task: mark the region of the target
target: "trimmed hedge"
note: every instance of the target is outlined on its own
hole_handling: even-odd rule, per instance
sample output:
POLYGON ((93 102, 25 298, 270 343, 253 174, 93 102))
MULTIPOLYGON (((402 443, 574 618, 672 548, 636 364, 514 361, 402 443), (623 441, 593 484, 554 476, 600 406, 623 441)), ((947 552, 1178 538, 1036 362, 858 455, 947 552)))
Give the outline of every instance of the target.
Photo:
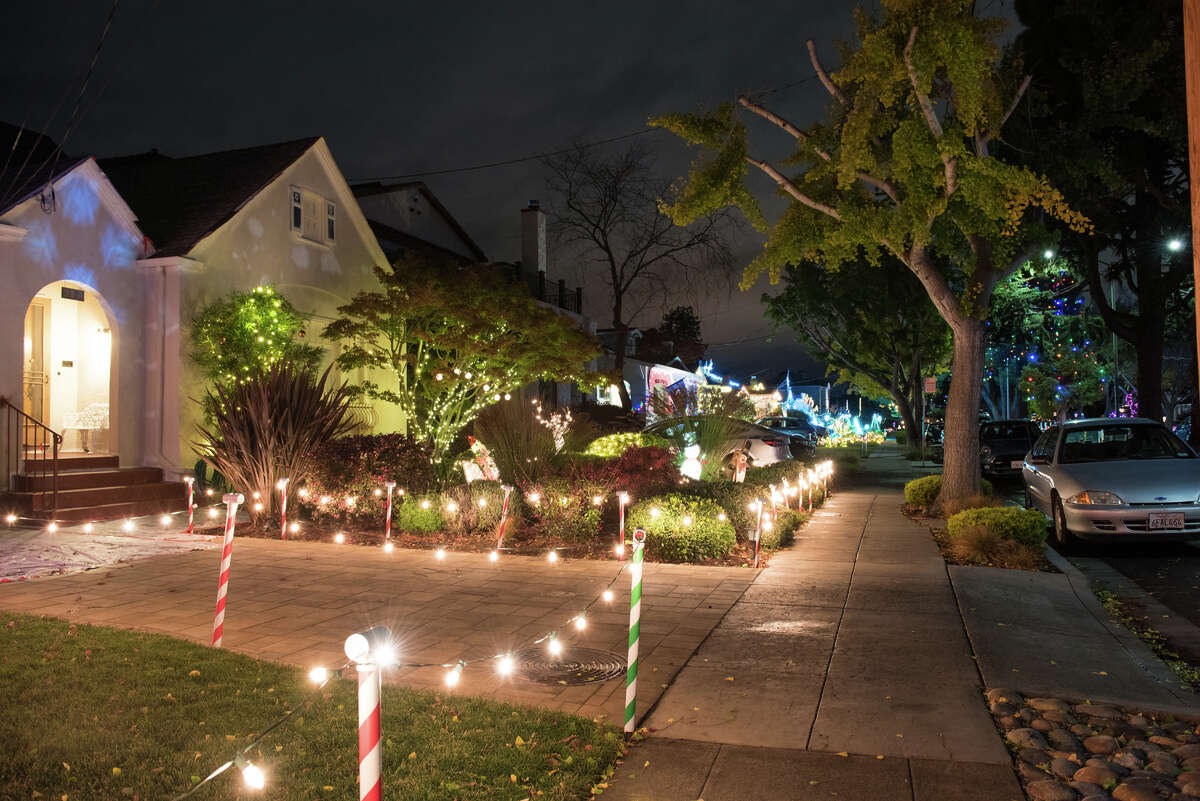
POLYGON ((748 508, 749 504, 762 495, 761 489, 752 485, 725 480, 693 482, 681 487, 679 494, 715 502, 726 514, 728 520, 734 527, 740 539, 744 540, 755 523, 755 513, 748 508))
POLYGON ((571 480, 559 478, 552 478, 523 487, 526 517, 547 536, 572 542, 588 542, 599 534, 603 510, 593 502, 595 496, 603 498, 609 493, 605 485, 584 480, 571 480), (536 504, 531 498, 537 497, 536 504))
POLYGON ((790 509, 785 509, 779 511, 771 531, 763 531, 761 535, 761 548, 768 550, 773 550, 792 543, 795 537, 795 533, 807 518, 806 514, 790 509))
POLYGON ((908 435, 906 429, 897 429, 894 435, 895 441, 899 446, 903 446, 907 444, 908 435))
POLYGON ((615 458, 620 456, 628 449, 634 447, 668 447, 667 441, 659 437, 642 432, 626 432, 603 436, 593 441, 584 452, 588 455, 615 458))
POLYGON ((665 561, 687 562, 721 558, 729 554, 736 545, 737 540, 733 525, 727 520, 721 520, 723 509, 713 501, 676 493, 651 498, 635 503, 629 511, 627 519, 627 538, 632 530, 641 527, 647 531, 646 552, 648 557, 665 561))
POLYGON ((1047 538, 1047 526, 1045 516, 1037 509, 1025 509, 1013 506, 1003 506, 968 509, 951 516, 947 522, 949 535, 953 538, 960 536, 967 529, 980 526, 1002 538, 1024 545, 1035 547, 1042 545, 1047 538))
POLYGON ((440 506, 441 499, 437 494, 417 497, 406 496, 400 504, 394 506, 393 513, 393 525, 399 531, 418 533, 427 533, 440 531, 445 523, 440 506))
MULTIPOLYGON (((905 500, 908 504, 923 508, 929 508, 941 492, 942 480, 942 474, 934 474, 910 481, 905 485, 904 492, 905 500)), ((984 495, 994 495, 993 485, 987 480, 983 478, 981 486, 984 495)))

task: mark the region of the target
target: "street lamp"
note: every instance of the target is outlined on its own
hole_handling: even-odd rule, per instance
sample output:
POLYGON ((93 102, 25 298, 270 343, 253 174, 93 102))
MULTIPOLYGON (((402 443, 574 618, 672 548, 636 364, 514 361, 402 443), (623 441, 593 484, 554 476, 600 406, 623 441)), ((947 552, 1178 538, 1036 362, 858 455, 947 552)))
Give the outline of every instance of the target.
POLYGON ((1053 258, 1055 256, 1055 252, 1051 249, 1047 249, 1043 251, 1043 258, 1048 260, 1053 258))
POLYGON ((1173 238, 1168 241, 1167 246, 1168 250, 1172 252, 1179 252, 1183 250, 1184 246, 1184 242, 1178 238, 1173 238))

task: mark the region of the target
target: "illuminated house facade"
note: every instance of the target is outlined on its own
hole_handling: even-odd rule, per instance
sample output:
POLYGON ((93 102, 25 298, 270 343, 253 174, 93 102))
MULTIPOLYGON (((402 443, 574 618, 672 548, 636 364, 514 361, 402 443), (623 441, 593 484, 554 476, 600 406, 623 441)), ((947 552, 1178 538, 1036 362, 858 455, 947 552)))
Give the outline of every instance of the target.
MULTIPOLYGON (((0 417, 38 421, 63 436, 55 517, 62 520, 152 512, 185 506, 179 478, 191 472, 197 459, 192 447, 204 383, 189 357, 189 322, 202 307, 226 294, 270 283, 310 318, 306 334, 313 337, 356 292, 376 286, 372 268, 389 260, 322 138, 309 139, 185 158, 171 158, 154 152, 110 160, 54 158, 20 193, 0 198, 0 270, 5 282, 0 300, 0 395, 10 402, 0 417)), ((22 514, 40 510, 47 484, 29 473, 46 465, 30 434, 14 424, 0 434, 6 507, 22 514)), ((362 430, 403 430, 403 418, 388 404, 356 408, 362 430)), ((338 376, 352 382, 365 376, 338 376)))

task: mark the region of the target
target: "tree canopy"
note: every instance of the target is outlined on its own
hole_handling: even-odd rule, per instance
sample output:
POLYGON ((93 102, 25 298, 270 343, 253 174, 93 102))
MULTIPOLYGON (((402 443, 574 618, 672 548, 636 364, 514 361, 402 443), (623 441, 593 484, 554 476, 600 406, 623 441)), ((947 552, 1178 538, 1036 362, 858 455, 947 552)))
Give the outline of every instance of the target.
POLYGON ((369 397, 394 403, 401 409, 415 438, 432 443, 434 461, 441 464, 458 434, 484 408, 533 381, 590 381, 587 363, 599 355, 599 346, 568 317, 534 301, 519 283, 492 264, 466 266, 434 260, 416 259, 399 262, 391 269, 375 268, 381 286, 377 291, 360 293, 339 309, 340 317, 325 328, 324 337, 344 344, 337 361, 344 370, 364 368, 391 374, 387 385, 368 377, 356 389, 369 397))
POLYGON ((843 52, 841 69, 831 74, 823 67, 813 41, 807 43, 809 61, 831 98, 823 119, 803 129, 749 94, 706 113, 670 114, 650 120, 703 149, 680 194, 667 210, 678 223, 686 224, 722 207, 738 206, 753 225, 769 234, 763 252, 744 269, 743 288, 765 272, 777 281, 785 265, 813 261, 833 266, 863 258, 875 264, 888 252, 915 274, 954 335, 954 369, 947 412, 944 500, 978 493, 978 414, 983 357, 983 327, 995 283, 1025 261, 1035 211, 1083 233, 1090 229, 1090 221, 1069 207, 1057 189, 1034 169, 997 159, 992 148, 1031 80, 1003 61, 995 40, 1002 23, 974 16, 971 0, 884 0, 879 18, 857 11, 858 43, 843 52), (794 152, 778 166, 751 149, 746 114, 770 123, 793 138, 794 152), (789 203, 779 218, 770 224, 745 182, 751 166, 773 179, 789 203))

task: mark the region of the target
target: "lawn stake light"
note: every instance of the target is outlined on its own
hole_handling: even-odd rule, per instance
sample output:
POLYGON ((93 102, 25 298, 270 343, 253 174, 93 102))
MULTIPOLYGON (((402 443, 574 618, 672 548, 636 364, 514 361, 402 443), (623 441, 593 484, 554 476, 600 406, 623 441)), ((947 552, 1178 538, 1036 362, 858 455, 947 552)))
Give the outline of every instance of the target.
POLYGON ((282 478, 277 482, 277 487, 280 491, 281 495, 281 539, 287 540, 287 487, 289 482, 289 478, 282 478))
POLYGON ((506 522, 508 513, 510 496, 514 489, 513 485, 503 484, 502 488, 504 495, 500 519, 498 529, 496 552, 498 553, 502 546, 506 522))
POLYGON ((385 627, 379 626, 360 633, 351 634, 345 641, 344 650, 347 657, 356 664, 358 680, 359 801, 380 801, 382 756, 380 699, 381 695, 381 667, 391 662, 390 631, 385 627))
POLYGON ((193 501, 194 495, 194 488, 195 478, 192 476, 185 476, 184 480, 187 486, 188 527, 186 533, 190 534, 194 533, 194 511, 196 507, 193 501))
POLYGON ((393 481, 388 481, 385 485, 387 493, 385 524, 385 545, 390 542, 390 532, 392 519, 393 501, 393 493, 397 483, 393 481))
POLYGON ((223 547, 219 573, 218 588, 213 628, 212 647, 221 647, 223 634, 223 620, 224 620, 236 515, 238 506, 244 502, 244 496, 236 493, 228 493, 223 496, 223 501, 226 505, 226 516, 223 547))
POLYGON ((620 492, 618 496, 619 506, 619 537, 616 552, 620 560, 624 561, 625 551, 625 508, 629 502, 629 495, 625 492, 620 492))
POLYGON ((645 529, 638 527, 633 534, 633 551, 630 564, 631 588, 626 684, 624 732, 628 736, 635 732, 636 690, 638 667, 638 655, 640 631, 640 611, 642 592, 643 554, 646 535, 645 529))

